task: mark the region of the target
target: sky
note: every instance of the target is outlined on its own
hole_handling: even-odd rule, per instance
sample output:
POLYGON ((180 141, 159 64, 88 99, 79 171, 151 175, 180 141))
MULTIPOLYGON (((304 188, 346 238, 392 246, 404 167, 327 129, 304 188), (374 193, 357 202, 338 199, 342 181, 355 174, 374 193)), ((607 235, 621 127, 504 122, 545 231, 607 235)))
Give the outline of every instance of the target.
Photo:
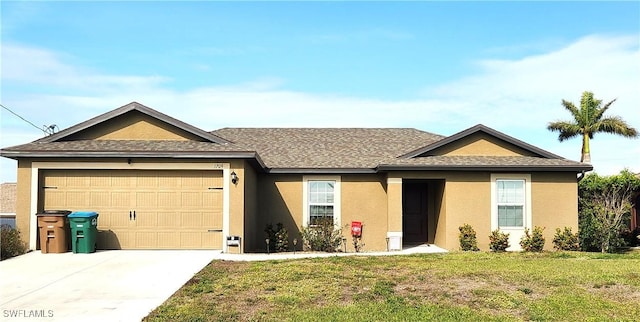
MULTIPOLYGON (((548 122, 572 118, 560 103, 564 99, 579 104, 582 91, 590 91, 605 102, 617 99, 606 115, 619 115, 640 131, 640 2, 484 2, 215 2, 207 1, 175 2, 157 1, 51 2, 1 1, 0 44, 1 70, 0 103, 39 127, 32 126, 4 109, 0 113, 0 147, 7 147, 33 141, 45 135, 39 128, 55 124, 60 130, 135 101, 207 131, 225 127, 409 127, 449 136, 480 123, 571 160, 580 160, 581 138, 558 142, 557 134, 546 130, 548 122)), ((599 133, 591 142, 592 163, 597 173, 607 175, 626 169, 640 173, 640 140, 599 133)), ((0 182, 16 181, 16 162, 2 157, 0 182)))

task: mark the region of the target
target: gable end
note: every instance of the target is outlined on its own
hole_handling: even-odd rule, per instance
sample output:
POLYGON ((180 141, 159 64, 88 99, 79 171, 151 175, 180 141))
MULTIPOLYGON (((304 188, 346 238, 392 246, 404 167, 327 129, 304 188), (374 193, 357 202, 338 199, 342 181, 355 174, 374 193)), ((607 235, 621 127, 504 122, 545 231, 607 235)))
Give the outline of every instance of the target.
POLYGON ((496 156, 530 156, 547 158, 552 159, 565 159, 547 151, 534 146, 481 124, 475 126, 445 138, 439 141, 408 153, 399 157, 406 159, 438 155, 484 155, 478 152, 491 146, 496 156))
POLYGON ((165 139, 176 139, 176 136, 182 138, 182 140, 193 140, 205 142, 210 142, 222 144, 227 144, 231 142, 162 113, 136 102, 132 102, 117 109, 103 114, 36 141, 42 143, 48 143, 60 141, 89 138, 99 139, 101 137, 104 139, 109 139, 109 131, 122 131, 126 122, 122 125, 118 125, 117 119, 127 114, 132 115, 142 115, 146 116, 146 120, 138 119, 142 123, 138 124, 141 129, 145 128, 145 122, 148 128, 153 127, 164 130, 165 139), (171 132, 170 128, 176 128, 171 132), (168 134, 173 132, 174 135, 168 134))

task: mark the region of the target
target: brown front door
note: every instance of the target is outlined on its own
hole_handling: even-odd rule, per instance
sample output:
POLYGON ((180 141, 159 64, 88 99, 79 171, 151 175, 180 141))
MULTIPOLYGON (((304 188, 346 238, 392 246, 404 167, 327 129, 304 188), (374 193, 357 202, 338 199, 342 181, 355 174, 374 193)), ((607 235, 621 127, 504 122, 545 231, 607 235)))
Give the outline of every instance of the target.
POLYGON ((427 210, 428 203, 427 182, 407 182, 403 184, 403 244, 420 243, 426 243, 428 240, 427 219, 428 209, 427 210))

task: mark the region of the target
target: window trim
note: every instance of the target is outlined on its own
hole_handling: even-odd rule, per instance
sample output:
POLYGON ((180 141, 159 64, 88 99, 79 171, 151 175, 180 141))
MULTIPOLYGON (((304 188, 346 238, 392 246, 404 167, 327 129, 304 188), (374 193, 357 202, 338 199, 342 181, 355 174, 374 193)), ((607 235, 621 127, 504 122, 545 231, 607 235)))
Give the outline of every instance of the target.
POLYGON ((491 230, 499 229, 502 230, 523 230, 527 228, 531 229, 532 225, 531 178, 531 174, 491 174, 491 230), (497 181, 501 180, 524 180, 524 198, 525 196, 523 211, 523 226, 510 226, 500 227, 498 220, 498 200, 497 181))
POLYGON ((310 220, 309 186, 309 182, 316 181, 335 181, 334 190, 334 202, 333 204, 334 208, 333 212, 334 224, 340 226, 341 224, 341 176, 303 176, 303 208, 302 227, 308 227, 310 220))

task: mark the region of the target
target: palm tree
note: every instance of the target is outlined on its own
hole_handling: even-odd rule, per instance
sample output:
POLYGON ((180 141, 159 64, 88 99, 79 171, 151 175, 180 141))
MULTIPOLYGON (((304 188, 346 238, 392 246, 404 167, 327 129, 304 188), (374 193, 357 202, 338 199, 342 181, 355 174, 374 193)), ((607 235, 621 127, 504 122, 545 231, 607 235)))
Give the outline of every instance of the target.
POLYGON ((574 120, 570 121, 562 121, 550 122, 547 127, 548 131, 559 131, 559 141, 563 141, 581 135, 583 136, 581 162, 591 163, 590 154, 589 140, 593 138, 595 133, 603 132, 615 134, 631 138, 639 137, 636 129, 632 128, 619 116, 612 116, 604 117, 604 114, 616 100, 615 99, 602 106, 602 100, 598 100, 594 98, 593 93, 585 91, 582 96, 579 109, 571 102, 562 99, 562 105, 571 112, 574 120))

